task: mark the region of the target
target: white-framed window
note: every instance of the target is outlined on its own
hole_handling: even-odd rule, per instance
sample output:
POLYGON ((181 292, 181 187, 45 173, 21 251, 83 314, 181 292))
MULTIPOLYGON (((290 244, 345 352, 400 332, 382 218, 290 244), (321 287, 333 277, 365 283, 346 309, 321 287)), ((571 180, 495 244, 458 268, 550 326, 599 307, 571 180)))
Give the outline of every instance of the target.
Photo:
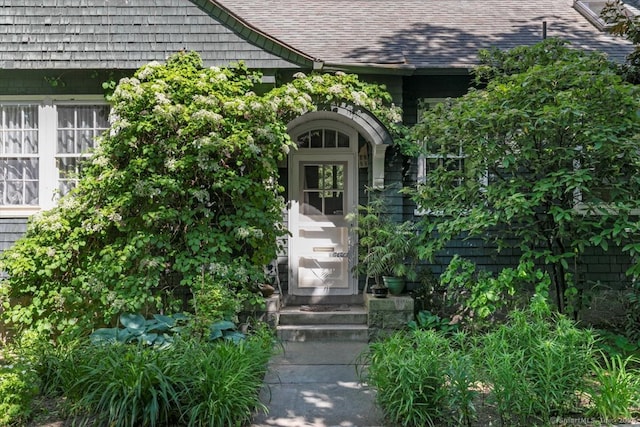
MULTIPOLYGON (((614 184, 605 178, 598 186, 589 189, 588 195, 577 189, 573 191, 573 210, 584 215, 617 215, 620 210, 612 205, 613 199, 614 184)), ((582 166, 580 160, 574 160, 573 165, 574 170, 579 170, 582 166)), ((640 209, 631 209, 629 213, 636 216, 640 215, 640 209)), ((582 147, 578 147, 577 151, 582 150, 582 147)))
MULTIPOLYGON (((418 182, 423 183, 427 182, 430 174, 437 169, 444 169, 453 172, 463 172, 465 167, 466 156, 461 145, 460 144, 455 152, 449 152, 445 153, 441 150, 433 150, 421 156, 418 161, 418 182)), ((462 178, 457 178, 454 185, 458 186, 462 184, 462 178)))
MULTIPOLYGON (((443 150, 442 147, 430 147, 425 140, 425 153, 418 158, 417 171, 417 181, 418 185, 427 183, 429 180, 429 175, 439 167, 452 172, 457 171, 464 171, 467 156, 464 152, 462 145, 459 145, 455 151, 447 150, 443 150)), ((419 101, 418 116, 418 122, 420 122, 425 111, 429 110, 438 104, 446 101, 446 98, 426 98, 419 101)), ((417 215, 433 214, 437 216, 438 212, 428 209, 418 209, 413 212, 417 215)), ((457 179, 453 185, 462 185, 462 179, 457 179)))
POLYGON ((95 139, 108 128, 109 107, 105 105, 57 105, 57 134, 56 165, 59 173, 58 178, 58 189, 61 195, 65 195, 76 185, 81 166, 82 159, 88 157, 95 146, 95 139))
POLYGON ((0 206, 37 206, 39 202, 39 193, 38 189, 40 160, 39 155, 39 111, 37 106, 29 104, 0 105, 0 167, 2 171, 0 178, 0 206))
POLYGON ((66 194, 75 185, 82 158, 87 157, 95 144, 95 138, 108 127, 109 106, 102 97, 76 97, 72 99, 47 100, 31 97, 24 99, 0 98, 0 217, 19 217, 31 215, 39 210, 53 207, 60 195, 66 194))

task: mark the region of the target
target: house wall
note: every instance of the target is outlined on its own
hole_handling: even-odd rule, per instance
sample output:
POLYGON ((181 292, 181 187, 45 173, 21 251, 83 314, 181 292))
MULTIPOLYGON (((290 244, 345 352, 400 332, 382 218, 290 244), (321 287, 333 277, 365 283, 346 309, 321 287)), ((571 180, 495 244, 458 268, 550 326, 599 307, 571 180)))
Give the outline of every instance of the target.
MULTIPOLYGON (((588 249, 577 268, 577 279, 582 293, 584 308, 590 308, 585 312, 585 319, 595 323, 602 322, 615 313, 619 316, 624 309, 624 300, 619 297, 631 284, 630 278, 624 273, 631 265, 631 259, 617 247, 610 247, 606 253, 598 248, 588 249)), ((473 261, 481 269, 494 272, 517 265, 519 258, 518 250, 504 250, 498 254, 497 249, 477 238, 465 240, 461 238, 451 242, 435 259, 433 263, 423 264, 435 277, 442 273, 455 254, 473 261)), ((457 97, 466 93, 471 82, 470 76, 460 75, 456 76, 412 76, 404 79, 403 98, 404 122, 411 125, 418 121, 418 101, 423 98, 438 98, 457 97)), ((404 186, 412 186, 416 184, 417 170, 417 162, 413 159, 399 160, 390 156, 387 173, 389 178, 388 189, 392 186, 399 187, 399 181, 404 186)), ((396 194, 390 197, 392 206, 397 210, 401 207, 402 220, 420 220, 416 213, 415 204, 407 197, 403 198, 396 194)), ((411 283, 408 289, 416 289, 420 284, 411 283)))
MULTIPOLYGON (((113 72, 89 70, 44 70, 34 71, 0 70, 0 96, 14 96, 83 95, 104 93, 102 82, 132 74, 131 70, 113 72)), ((418 101, 423 98, 441 98, 462 96, 467 91, 471 80, 469 75, 456 75, 452 76, 434 75, 403 77, 386 75, 361 76, 363 80, 383 83, 392 95, 395 103, 403 107, 405 123, 410 124, 417 122, 418 101)), ((418 219, 415 215, 415 206, 409 198, 399 193, 401 187, 415 184, 417 173, 417 163, 404 157, 392 146, 387 149, 385 163, 385 189, 381 191, 388 201, 388 213, 397 220, 418 219)), ((455 254, 471 259, 481 268, 494 271, 517 264, 518 254, 511 252, 497 253, 496 248, 489 247, 478 239, 463 240, 459 239, 450 243, 434 262, 426 266, 436 275, 440 274, 455 254)), ((594 250, 585 255, 582 278, 589 284, 605 289, 621 290, 628 286, 629 280, 624 274, 631 261, 618 249, 613 248, 607 254, 594 250)), ((10 247, 26 230, 27 218, 0 218, 0 251, 10 247)), ((370 196, 365 190, 365 185, 371 183, 371 168, 359 168, 360 191, 358 197, 358 204, 367 204, 370 196)), ((283 286, 287 288, 286 253, 279 258, 280 276, 283 286)), ((287 189, 287 167, 280 169, 280 184, 287 189)), ((415 288, 418 284, 410 284, 409 289, 415 288)), ((361 138, 360 145, 367 143, 361 138)))
POLYGON ((0 253, 13 245, 17 239, 18 239, 25 233, 27 224, 27 218, 0 218, 0 253))
POLYGON ((100 70, 34 70, 30 71, 22 70, 0 70, 0 96, 17 96, 40 95, 44 96, 57 95, 101 95, 106 92, 102 87, 103 82, 111 80, 117 80, 126 75, 131 75, 133 71, 121 70, 114 72, 100 70))

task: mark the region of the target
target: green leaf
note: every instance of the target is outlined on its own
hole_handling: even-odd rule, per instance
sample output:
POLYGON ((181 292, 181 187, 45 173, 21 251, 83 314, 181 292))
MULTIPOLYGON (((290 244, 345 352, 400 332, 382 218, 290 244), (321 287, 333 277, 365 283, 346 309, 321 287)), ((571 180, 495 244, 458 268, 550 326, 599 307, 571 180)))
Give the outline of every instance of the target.
POLYGON ((243 333, 236 331, 232 331, 234 332, 228 332, 224 333, 224 339, 236 343, 236 344, 246 339, 246 337, 243 333))
POLYGON ((96 330, 90 334, 90 339, 91 343, 96 344, 107 343, 111 342, 112 343, 117 341, 118 332, 118 328, 101 328, 96 330))
POLYGON ((120 323, 126 328, 135 333, 141 333, 145 330, 146 324, 146 319, 142 315, 138 314, 125 313, 120 316, 120 323))

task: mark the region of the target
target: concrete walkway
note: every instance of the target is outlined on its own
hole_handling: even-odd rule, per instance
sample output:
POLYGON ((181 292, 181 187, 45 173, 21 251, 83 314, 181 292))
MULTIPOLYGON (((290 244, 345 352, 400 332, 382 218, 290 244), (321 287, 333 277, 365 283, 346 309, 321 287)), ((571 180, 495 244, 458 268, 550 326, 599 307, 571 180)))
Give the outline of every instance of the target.
POLYGON ((347 342, 343 341, 325 342, 312 341, 302 342, 285 341, 280 354, 274 356, 270 362, 260 400, 269 408, 268 414, 260 413, 256 414, 250 427, 384 427, 381 411, 374 405, 375 392, 359 381, 356 365, 357 357, 368 345, 363 342, 347 342))

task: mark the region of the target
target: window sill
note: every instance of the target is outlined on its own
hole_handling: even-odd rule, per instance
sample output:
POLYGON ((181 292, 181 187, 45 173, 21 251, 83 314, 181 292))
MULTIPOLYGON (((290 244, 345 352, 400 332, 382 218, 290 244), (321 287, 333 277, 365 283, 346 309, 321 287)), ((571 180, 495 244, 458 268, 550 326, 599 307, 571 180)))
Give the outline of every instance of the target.
POLYGON ((0 206, 0 218, 24 218, 29 217, 36 213, 41 211, 43 209, 38 206, 0 206))
MULTIPOLYGON (((585 215, 594 215, 598 216, 605 215, 618 215, 618 210, 612 207, 605 205, 601 207, 593 207, 588 205, 584 203, 578 203, 574 205, 574 210, 578 213, 585 215)), ((640 209, 633 209, 630 211, 630 215, 636 216, 640 216, 640 209)))

